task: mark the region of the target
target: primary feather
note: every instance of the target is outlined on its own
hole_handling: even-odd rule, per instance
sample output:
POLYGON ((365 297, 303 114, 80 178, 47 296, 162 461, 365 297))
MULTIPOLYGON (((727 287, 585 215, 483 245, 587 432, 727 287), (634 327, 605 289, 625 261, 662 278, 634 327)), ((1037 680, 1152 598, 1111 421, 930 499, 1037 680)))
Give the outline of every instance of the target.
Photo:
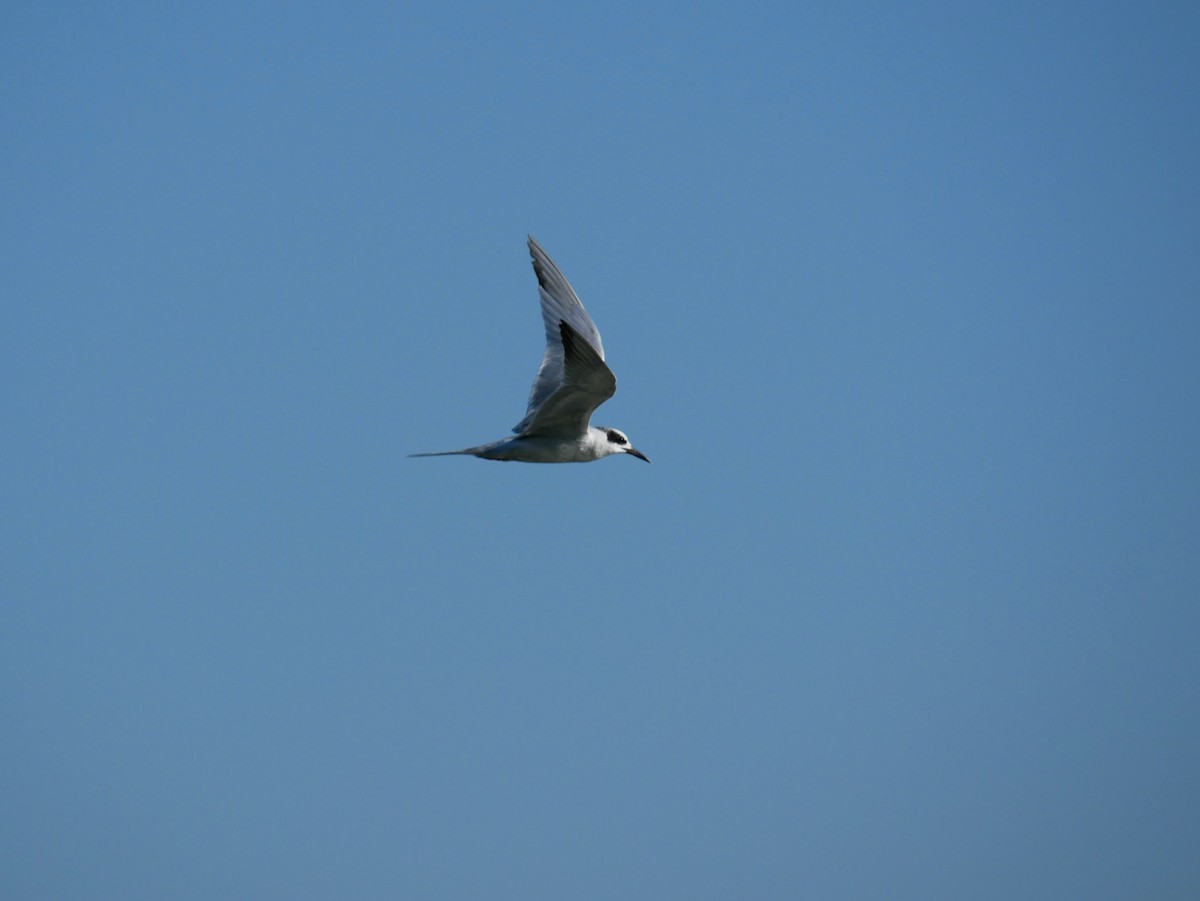
POLYGON ((564 322, 593 349, 600 361, 604 361, 604 352, 599 332, 577 295, 563 274, 533 237, 529 235, 528 244, 535 273, 538 279, 542 313, 546 339, 546 349, 530 392, 526 415, 512 430, 518 434, 524 434, 531 425, 539 409, 563 384, 563 361, 564 355, 560 324, 564 322))

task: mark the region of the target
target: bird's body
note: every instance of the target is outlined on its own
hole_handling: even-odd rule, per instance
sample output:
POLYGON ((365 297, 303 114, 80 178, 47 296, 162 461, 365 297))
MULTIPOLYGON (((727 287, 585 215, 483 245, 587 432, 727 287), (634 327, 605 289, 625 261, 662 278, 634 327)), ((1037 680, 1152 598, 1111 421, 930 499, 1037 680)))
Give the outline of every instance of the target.
POLYGON ((588 432, 576 439, 559 438, 546 436, 515 436, 475 447, 454 451, 415 454, 411 456, 440 456, 465 454, 493 460, 532 462, 591 462, 621 450, 607 450, 612 445, 605 430, 589 426, 588 432))
POLYGON ((590 417, 596 408, 615 393, 616 379, 605 362, 599 332, 564 276, 531 236, 529 247, 538 281, 547 347, 531 390, 525 417, 513 428, 516 436, 461 450, 410 455, 419 456, 471 455, 485 459, 530 462, 589 462, 614 454, 629 454, 649 462, 647 457, 630 445, 625 434, 615 429, 589 426, 590 417))

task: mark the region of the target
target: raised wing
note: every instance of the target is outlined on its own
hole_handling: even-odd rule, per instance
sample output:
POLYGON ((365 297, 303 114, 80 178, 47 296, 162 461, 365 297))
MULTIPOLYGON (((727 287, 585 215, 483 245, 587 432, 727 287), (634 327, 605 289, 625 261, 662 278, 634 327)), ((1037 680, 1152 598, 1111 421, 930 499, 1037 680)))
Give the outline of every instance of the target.
MULTIPOLYGON (((560 323, 565 322, 590 348, 603 364, 604 353, 599 332, 566 278, 533 237, 529 235, 528 243, 539 288, 546 339, 546 349, 530 392, 526 416, 512 430, 519 434, 527 433, 539 409, 564 383, 564 354, 560 323)), ((604 400, 612 395, 611 390, 604 400)))
POLYGON ((616 392, 616 378, 594 348, 565 321, 559 321, 559 336, 563 354, 562 383, 532 414, 527 428, 522 431, 523 435, 574 438, 584 434, 595 409, 616 392))

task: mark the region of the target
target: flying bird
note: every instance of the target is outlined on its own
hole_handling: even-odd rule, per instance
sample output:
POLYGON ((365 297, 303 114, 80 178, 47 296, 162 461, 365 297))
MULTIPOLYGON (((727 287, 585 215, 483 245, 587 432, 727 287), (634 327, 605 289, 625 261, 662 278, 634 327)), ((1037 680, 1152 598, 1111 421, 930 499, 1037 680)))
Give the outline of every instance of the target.
POLYGON ((411 457, 469 455, 494 460, 550 463, 589 462, 614 454, 628 454, 650 463, 649 459, 631 445, 626 435, 616 428, 590 426, 593 411, 616 393, 616 378, 605 362, 600 334, 572 287, 540 245, 530 235, 528 244, 539 288, 546 339, 546 349, 531 390, 525 417, 512 429, 516 436, 461 450, 415 454, 411 457))

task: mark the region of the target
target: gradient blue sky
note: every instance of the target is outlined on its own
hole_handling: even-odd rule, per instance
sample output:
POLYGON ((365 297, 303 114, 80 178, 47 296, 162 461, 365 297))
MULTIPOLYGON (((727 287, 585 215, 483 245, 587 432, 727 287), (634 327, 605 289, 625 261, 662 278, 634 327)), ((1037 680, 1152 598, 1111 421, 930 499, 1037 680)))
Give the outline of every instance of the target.
POLYGON ((999 4, 200 4, 9 4, 0 38, 0 374, 3 380, 0 654, 0 894, 9 899, 640 898, 1194 898, 1200 875, 1200 5, 1020 2, 999 4), (579 291, 601 329, 621 389, 596 420, 622 428, 655 461, 539 466, 403 456, 500 438, 520 417, 543 342, 525 233, 536 235, 579 291))

